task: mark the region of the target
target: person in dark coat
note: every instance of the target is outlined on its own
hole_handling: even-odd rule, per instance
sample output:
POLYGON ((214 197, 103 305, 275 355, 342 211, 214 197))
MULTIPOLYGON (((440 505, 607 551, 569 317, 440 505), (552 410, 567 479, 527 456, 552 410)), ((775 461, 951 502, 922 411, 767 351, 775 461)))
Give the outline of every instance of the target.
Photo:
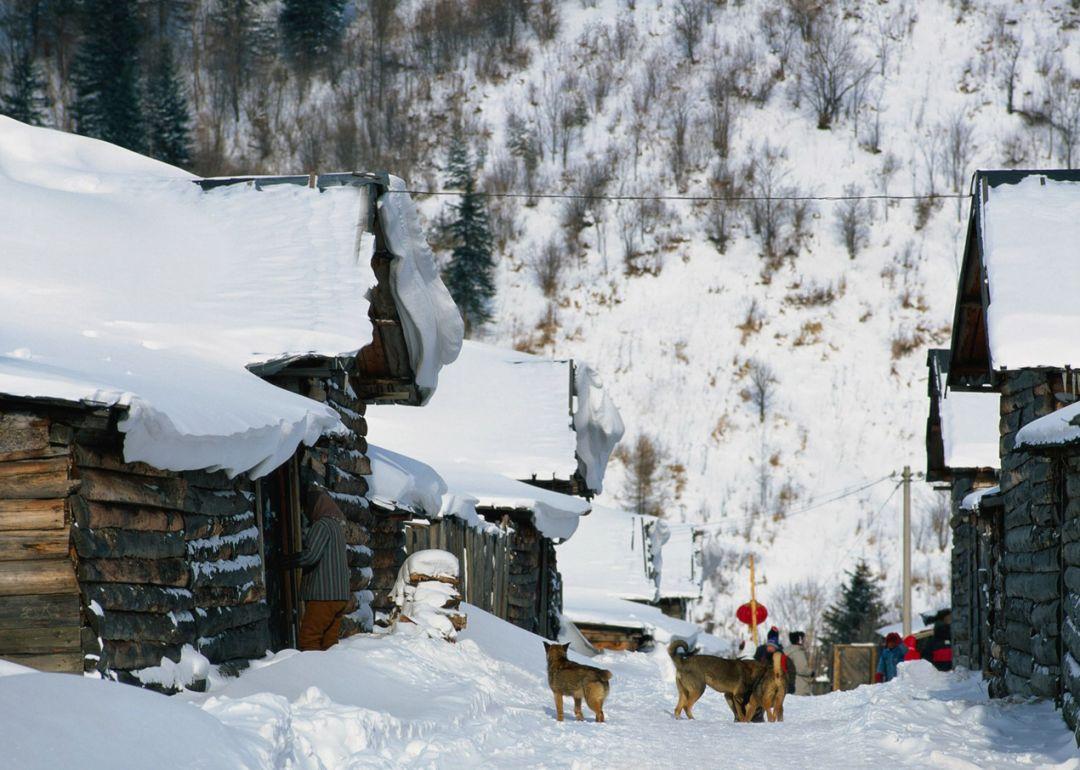
POLYGON ((922 651, 922 657, 932 663, 938 670, 945 671, 952 670, 951 629, 951 622, 939 621, 934 624, 933 636, 926 642, 922 651))
POLYGON ((349 577, 344 530, 344 514, 326 491, 317 487, 308 494, 306 509, 308 519, 311 524, 306 536, 306 544, 303 550, 286 558, 282 564, 286 569, 303 568, 299 597, 304 600, 304 611, 298 638, 299 647, 301 651, 326 650, 339 640, 341 623, 350 603, 349 577))

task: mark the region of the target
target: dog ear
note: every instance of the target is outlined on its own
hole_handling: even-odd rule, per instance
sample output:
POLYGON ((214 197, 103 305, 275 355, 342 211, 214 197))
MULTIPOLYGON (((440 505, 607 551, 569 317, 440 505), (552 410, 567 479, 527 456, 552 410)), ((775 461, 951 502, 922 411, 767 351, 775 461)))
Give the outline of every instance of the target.
POLYGON ((564 651, 564 652, 568 651, 570 647, 570 643, 566 643, 562 645, 560 645, 564 651))
POLYGON ((543 645, 545 649, 546 650, 550 649, 551 645, 547 642, 545 641, 544 640, 543 645))

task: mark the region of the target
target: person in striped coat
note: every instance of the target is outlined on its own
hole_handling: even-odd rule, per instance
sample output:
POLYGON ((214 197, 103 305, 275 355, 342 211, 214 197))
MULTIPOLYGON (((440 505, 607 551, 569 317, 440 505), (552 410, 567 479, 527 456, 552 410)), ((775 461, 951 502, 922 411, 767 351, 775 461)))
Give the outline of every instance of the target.
POLYGON ((300 651, 325 650, 338 642, 342 620, 347 611, 350 598, 346 544, 343 525, 344 517, 340 509, 325 490, 316 487, 307 495, 307 516, 311 525, 305 538, 306 544, 302 551, 287 558, 284 564, 286 568, 303 567, 300 595, 305 604, 298 640, 300 651))

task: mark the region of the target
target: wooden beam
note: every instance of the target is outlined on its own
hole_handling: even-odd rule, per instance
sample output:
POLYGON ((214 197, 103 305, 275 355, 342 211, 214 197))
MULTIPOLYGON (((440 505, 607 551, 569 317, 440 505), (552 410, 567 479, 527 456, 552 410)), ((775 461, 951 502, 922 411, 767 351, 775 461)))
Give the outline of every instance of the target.
POLYGON ((16 655, 4 656, 13 663, 36 669, 45 672, 83 674, 83 656, 81 652, 64 652, 60 653, 25 655, 16 655))
POLYGON ((0 499, 0 532, 14 530, 39 529, 66 529, 66 525, 63 499, 7 500, 0 499))
POLYGON ((0 653, 5 657, 15 654, 37 654, 61 652, 73 652, 81 650, 80 637, 80 629, 78 625, 73 626, 17 628, 0 629, 0 653))
POLYGON ((78 626, 80 619, 80 600, 76 594, 55 594, 53 595, 40 595, 0 596, 0 629, 69 626, 78 626))
POLYGON ((0 499, 40 499, 65 497, 78 486, 78 482, 70 478, 69 465, 69 458, 65 457, 37 460, 27 460, 0 462, 0 499))
POLYGON ((38 560, 15 562, 0 562, 0 596, 59 594, 69 593, 77 595, 78 587, 72 562, 66 559, 38 560))
POLYGON ((57 559, 65 557, 68 553, 69 541, 69 532, 65 529, 54 529, 50 530, 7 530, 0 538, 0 562, 46 559, 57 559))
POLYGON ((23 457, 38 457, 50 448, 49 441, 49 425, 46 419, 29 414, 11 413, 2 413, 0 417, 0 459, 14 460, 23 457))

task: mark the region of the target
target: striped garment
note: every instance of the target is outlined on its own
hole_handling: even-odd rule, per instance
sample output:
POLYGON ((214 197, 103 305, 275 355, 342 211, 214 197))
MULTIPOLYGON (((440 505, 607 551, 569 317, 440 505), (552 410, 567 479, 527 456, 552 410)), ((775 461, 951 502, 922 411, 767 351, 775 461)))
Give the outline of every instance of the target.
POLYGON ((343 529, 340 522, 332 517, 323 516, 312 525, 307 534, 307 544, 298 560, 304 571, 301 581, 301 597, 305 600, 346 601, 351 598, 349 587, 349 573, 343 529))

